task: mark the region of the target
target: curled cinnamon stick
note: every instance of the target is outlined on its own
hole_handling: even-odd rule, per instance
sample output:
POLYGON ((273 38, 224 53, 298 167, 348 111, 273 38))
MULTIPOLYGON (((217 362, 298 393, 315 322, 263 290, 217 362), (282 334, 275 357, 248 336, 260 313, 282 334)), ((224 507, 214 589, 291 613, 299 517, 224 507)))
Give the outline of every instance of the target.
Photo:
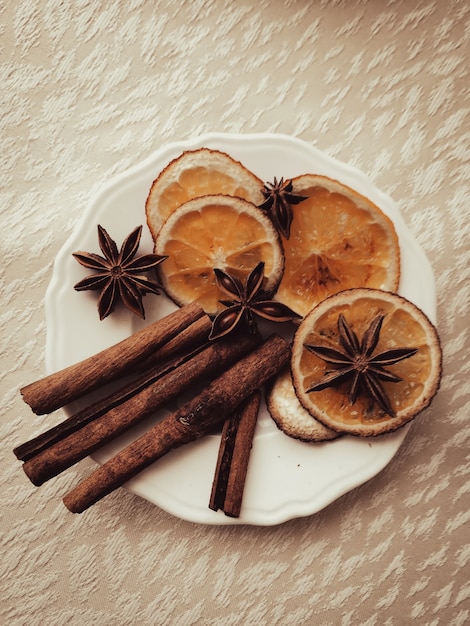
POLYGON ((260 346, 238 361, 213 381, 185 405, 172 413, 146 433, 113 457, 95 471, 64 497, 64 504, 71 512, 80 513, 116 489, 167 453, 206 434, 216 425, 222 422, 240 403, 280 370, 288 362, 290 354, 290 344, 278 335, 273 335, 263 342, 260 346))
POLYGON ((24 400, 36 414, 50 413, 89 392, 119 377, 130 368, 146 358, 165 343, 174 337, 192 322, 206 314, 197 303, 191 303, 173 312, 118 343, 90 357, 24 387, 20 391, 24 400))
POLYGON ((207 342, 212 323, 208 316, 203 316, 192 323, 180 333, 156 351, 142 363, 138 363, 137 375, 131 378, 129 382, 106 396, 78 411, 63 421, 37 436, 14 448, 13 452, 19 460, 26 461, 32 458, 59 441, 64 439, 84 426, 135 395, 189 358, 192 352, 202 349, 207 342))
POLYGON ((192 385, 214 377, 219 371, 235 361, 253 347, 255 340, 251 335, 241 338, 228 337, 224 340, 209 343, 204 349, 198 352, 124 402, 116 406, 70 435, 50 446, 23 464, 23 469, 34 485, 38 486, 60 473, 137 424, 157 410, 163 407, 192 385))
POLYGON ((261 396, 260 391, 258 390, 247 398, 225 422, 223 427, 209 505, 210 508, 216 511, 220 509, 229 517, 240 517, 244 489, 253 439, 259 411, 261 396))

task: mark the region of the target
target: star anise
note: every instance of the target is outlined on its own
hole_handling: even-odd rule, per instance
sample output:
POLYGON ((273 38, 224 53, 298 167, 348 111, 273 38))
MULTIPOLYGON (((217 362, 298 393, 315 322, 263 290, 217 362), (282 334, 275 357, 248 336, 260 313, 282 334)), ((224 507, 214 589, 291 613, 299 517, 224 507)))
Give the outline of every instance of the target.
POLYGON ((293 185, 291 180, 285 182, 282 177, 278 182, 276 176, 273 183, 267 182, 264 186, 262 191, 265 201, 258 207, 268 213, 273 222, 276 227, 287 240, 290 236, 290 229, 293 217, 292 205, 298 204, 309 197, 297 194, 293 192, 293 185))
POLYGON ((301 317, 284 304, 270 299, 269 293, 262 288, 264 279, 264 262, 260 262, 249 274, 245 283, 239 279, 219 269, 215 269, 217 286, 233 299, 219 301, 227 308, 217 314, 213 321, 210 339, 214 339, 224 336, 241 324, 245 324, 249 333, 257 333, 257 327, 254 315, 271 321, 280 322, 293 321, 301 317))
POLYGON ((384 368, 414 355, 418 348, 396 348, 373 355, 378 343, 384 315, 377 315, 365 332, 360 343, 356 334, 351 328, 341 313, 338 320, 339 341, 343 350, 320 345, 304 345, 309 351, 335 367, 332 371, 326 373, 321 380, 309 388, 307 392, 317 391, 330 387, 339 385, 344 382, 349 382, 349 403, 354 404, 361 391, 367 393, 379 406, 385 413, 393 417, 395 413, 385 390, 380 381, 399 382, 403 379, 384 368))
POLYGON ((146 293, 159 294, 161 286, 145 274, 153 269, 167 257, 154 254, 148 254, 135 258, 140 242, 142 226, 135 228, 125 239, 119 251, 116 244, 102 226, 98 225, 98 236, 100 248, 104 256, 80 251, 73 253, 74 258, 82 265, 96 272, 86 277, 73 286, 76 291, 93 290, 101 290, 98 302, 98 310, 101 321, 114 311, 116 303, 120 301, 135 314, 144 319, 145 315, 142 299, 146 293))

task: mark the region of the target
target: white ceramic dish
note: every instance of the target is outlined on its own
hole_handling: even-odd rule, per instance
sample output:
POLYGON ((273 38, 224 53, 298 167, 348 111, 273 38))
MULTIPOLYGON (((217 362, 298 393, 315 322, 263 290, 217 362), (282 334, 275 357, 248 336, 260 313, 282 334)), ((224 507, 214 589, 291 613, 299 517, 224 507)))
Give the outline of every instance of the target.
MULTIPOLYGON (((52 372, 85 358, 135 332, 142 325, 162 316, 175 308, 165 297, 146 296, 144 303, 148 320, 142 322, 124 309, 100 322, 96 307, 96 294, 75 292, 72 287, 85 273, 71 255, 75 250, 98 251, 97 224, 102 224, 119 244, 136 225, 145 224, 145 200, 152 181, 168 162, 185 150, 204 146, 224 151, 240 161, 263 180, 272 181, 274 176, 287 178, 313 172, 336 178, 370 198, 393 220, 399 237, 402 256, 402 275, 399 292, 423 309, 434 322, 436 314, 435 283, 431 267, 423 252, 408 230, 394 202, 372 184, 361 172, 322 153, 303 141, 279 134, 250 134, 244 135, 208 134, 191 140, 168 145, 128 171, 110 181, 91 202, 73 233, 58 254, 46 299, 47 331, 46 368, 52 372)), ((317 512, 342 495, 370 479, 389 463, 399 448, 407 432, 407 427, 388 435, 364 440, 347 436, 329 443, 309 444, 294 440, 281 433, 263 407, 258 422, 248 471, 241 518, 234 519, 208 509, 208 503, 219 442, 218 436, 210 436, 171 453, 127 483, 126 488, 176 516, 196 523, 272 525, 317 512)), ((148 421, 95 454, 94 460, 103 462, 148 427, 148 421)), ((145 225, 140 253, 153 251, 151 237, 145 225)))

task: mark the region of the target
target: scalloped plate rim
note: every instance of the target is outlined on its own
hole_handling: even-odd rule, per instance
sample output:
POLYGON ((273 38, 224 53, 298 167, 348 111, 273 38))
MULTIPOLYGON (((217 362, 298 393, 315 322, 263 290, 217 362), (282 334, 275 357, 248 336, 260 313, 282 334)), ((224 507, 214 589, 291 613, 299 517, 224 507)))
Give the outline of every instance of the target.
MULTIPOLYGON (((318 161, 326 171, 339 172, 337 177, 362 193, 366 190, 368 194, 393 220, 399 235, 402 252, 409 252, 419 266, 427 292, 418 294, 426 301, 422 307, 431 319, 435 322, 436 312, 434 275, 431 266, 424 252, 407 227, 400 212, 391 198, 369 181, 365 174, 356 167, 342 162, 298 138, 279 133, 256 133, 236 134, 206 133, 194 138, 169 143, 102 185, 91 199, 70 235, 56 256, 51 280, 47 289, 45 302, 47 335, 46 340, 46 368, 49 373, 67 364, 65 357, 67 350, 56 335, 57 322, 61 320, 58 302, 67 302, 71 285, 67 283, 64 267, 70 264, 70 252, 77 249, 83 237, 83 231, 89 228, 90 218, 105 205, 110 193, 122 195, 126 187, 158 164, 163 165, 183 151, 205 146, 226 151, 250 168, 248 153, 263 151, 267 144, 278 149, 292 149, 302 154, 301 159, 318 161), (248 157, 244 159, 237 157, 238 151, 248 157), (355 181, 354 186, 348 179, 355 181)), ((343 495, 374 477, 393 459, 409 429, 409 424, 400 430, 381 437, 379 445, 386 448, 389 441, 388 453, 372 466, 365 466, 351 474, 346 472, 341 481, 315 495, 308 494, 302 499, 287 500, 281 496, 277 505, 268 510, 257 510, 250 501, 239 519, 230 518, 206 508, 196 507, 189 503, 176 501, 166 494, 152 488, 152 477, 160 464, 167 464, 163 459, 128 483, 126 488, 170 513, 188 521, 213 525, 247 524, 268 526, 282 523, 294 518, 312 515, 330 504, 343 495)), ((365 441, 359 442, 357 438, 343 437, 327 445, 334 446, 340 441, 363 445, 365 441)), ((259 439, 275 437, 290 439, 281 433, 265 431, 259 439)), ((110 336, 120 334, 116 341, 127 334, 116 325, 110 329, 110 336)), ((94 453, 93 458, 101 463, 111 452, 94 453)), ((300 450, 312 445, 289 440, 300 450)), ((212 452, 218 445, 214 437, 212 443, 208 437, 212 452)), ((253 465, 259 461, 250 460, 250 470, 254 472, 253 465)), ((272 171, 270 177, 279 176, 279 172, 272 171)), ((161 171, 155 168, 152 179, 161 171)), ((367 440, 372 447, 378 442, 367 440)), ((274 158, 269 152, 267 160, 274 158)), ((259 175, 255 168, 251 167, 254 172, 259 175)))

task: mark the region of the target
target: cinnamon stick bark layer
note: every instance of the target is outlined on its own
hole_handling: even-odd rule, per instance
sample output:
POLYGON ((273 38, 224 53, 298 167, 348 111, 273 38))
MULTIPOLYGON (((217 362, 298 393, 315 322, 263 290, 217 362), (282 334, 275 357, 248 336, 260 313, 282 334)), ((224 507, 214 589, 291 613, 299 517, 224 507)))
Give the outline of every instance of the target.
POLYGON ((26 461, 37 455, 59 441, 64 439, 84 426, 135 395, 167 373, 173 370, 190 357, 192 352, 202 349, 206 345, 211 327, 211 319, 206 315, 193 322, 186 328, 143 361, 138 363, 134 369, 138 374, 122 387, 79 411, 60 423, 28 441, 16 447, 13 451, 19 460, 26 461))
POLYGON ((257 340, 252 335, 241 338, 228 337, 224 340, 209 343, 205 348, 122 403, 116 406, 83 427, 47 448, 23 464, 23 469, 34 485, 38 486, 73 465, 110 441, 131 428, 178 396, 193 385, 215 377, 218 373, 247 353, 255 344, 257 340))
POLYGON ((244 489, 255 429, 257 421, 261 398, 261 394, 259 390, 247 398, 225 422, 223 427, 209 505, 210 508, 216 511, 220 509, 229 517, 240 517, 244 489))
POLYGON ((173 312, 118 343, 88 358, 24 387, 20 391, 24 400, 36 414, 50 413, 89 392, 119 377, 127 370, 150 355, 165 343, 174 337, 191 323, 206 314, 198 304, 191 303, 173 312))
POLYGON ((240 403, 279 371, 290 359, 290 344, 278 335, 272 335, 257 348, 238 361, 213 381, 191 400, 182 407, 169 415, 144 435, 125 448, 100 467, 64 497, 64 504, 71 512, 81 513, 172 450, 205 435, 237 408, 240 403))

